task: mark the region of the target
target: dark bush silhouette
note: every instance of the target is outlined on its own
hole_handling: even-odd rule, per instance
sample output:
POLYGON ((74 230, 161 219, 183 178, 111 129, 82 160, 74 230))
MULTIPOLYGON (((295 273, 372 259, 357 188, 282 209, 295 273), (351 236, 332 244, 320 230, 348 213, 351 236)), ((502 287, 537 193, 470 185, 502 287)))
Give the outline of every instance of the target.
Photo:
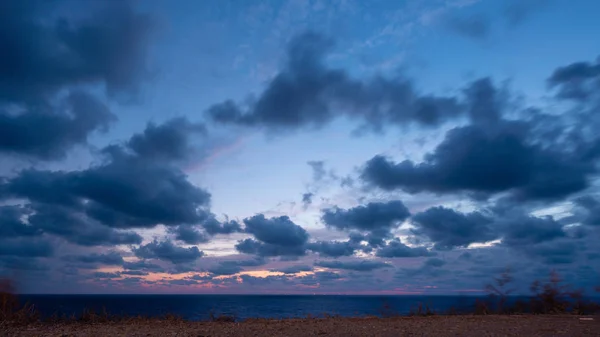
MULTIPOLYGON (((575 289, 570 286, 565 284, 558 273, 552 270, 547 281, 543 282, 537 280, 532 283, 530 287, 531 295, 528 303, 519 299, 510 305, 508 305, 509 294, 514 291, 506 286, 513 281, 513 279, 508 268, 499 277, 495 279, 495 284, 488 284, 485 289, 492 299, 497 299, 496 314, 517 314, 521 313, 540 314, 573 314, 582 315, 594 313, 600 311, 600 306, 590 299, 585 297, 582 289, 575 289)), ((489 304, 479 301, 475 307, 475 314, 488 314, 492 312, 489 308, 489 304)))
POLYGON ((507 313, 507 308, 506 308, 508 297, 513 291, 514 293, 514 288, 508 288, 509 284, 514 281, 510 268, 506 268, 501 274, 500 276, 495 278, 493 283, 487 284, 485 288, 486 291, 490 296, 493 301, 496 302, 496 313, 502 314, 507 313))

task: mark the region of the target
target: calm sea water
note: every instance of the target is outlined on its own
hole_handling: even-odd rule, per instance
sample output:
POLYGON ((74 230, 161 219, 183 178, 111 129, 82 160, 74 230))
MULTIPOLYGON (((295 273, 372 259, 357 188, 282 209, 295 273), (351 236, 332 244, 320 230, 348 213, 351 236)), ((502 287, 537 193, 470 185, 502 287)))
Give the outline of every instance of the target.
POLYGON ((101 312, 105 308, 107 312, 114 314, 158 316, 168 313, 176 314, 190 320, 205 320, 210 317, 210 313, 232 315, 238 319, 253 318, 280 318, 318 316, 325 314, 346 316, 383 315, 387 313, 407 314, 421 303, 439 312, 446 311, 451 308, 467 311, 472 309, 476 300, 484 297, 464 296, 317 296, 241 295, 22 295, 20 300, 34 305, 43 316, 55 314, 79 315, 85 309, 101 312))

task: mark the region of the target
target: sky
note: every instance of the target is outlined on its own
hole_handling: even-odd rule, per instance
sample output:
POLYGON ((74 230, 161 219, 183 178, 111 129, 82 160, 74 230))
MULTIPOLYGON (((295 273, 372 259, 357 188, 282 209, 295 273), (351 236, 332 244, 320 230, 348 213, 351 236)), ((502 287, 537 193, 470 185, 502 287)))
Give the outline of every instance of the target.
POLYGON ((516 292, 526 293, 532 281, 555 271, 569 284, 588 292, 600 284, 600 197, 598 187, 600 148, 600 45, 597 1, 533 0, 355 0, 149 1, 0 0, 0 264, 0 277, 12 278, 22 293, 374 294, 478 294, 503 271, 511 271, 516 292))

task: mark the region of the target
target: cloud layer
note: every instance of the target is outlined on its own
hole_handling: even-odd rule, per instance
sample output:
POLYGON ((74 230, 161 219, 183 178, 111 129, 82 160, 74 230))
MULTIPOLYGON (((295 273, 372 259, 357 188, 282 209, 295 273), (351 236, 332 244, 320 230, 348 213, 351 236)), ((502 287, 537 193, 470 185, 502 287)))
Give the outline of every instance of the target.
MULTIPOLYGON (((521 290, 545 268, 555 268, 584 288, 592 286, 600 253, 596 241, 600 231, 600 199, 598 192, 600 65, 597 61, 580 61, 558 67, 545 79, 550 106, 525 106, 499 80, 485 77, 456 85, 456 91, 443 95, 422 93, 416 81, 393 72, 362 76, 336 62, 336 45, 332 39, 313 31, 295 35, 285 47, 283 65, 255 95, 242 103, 237 97, 198 110, 205 122, 182 116, 147 122, 140 131, 100 145, 91 144, 94 133, 109 131, 118 121, 117 109, 137 98, 150 74, 149 57, 156 21, 129 1, 81 6, 87 10, 70 12, 67 1, 3 1, 0 10, 0 38, 0 46, 5 52, 0 63, 0 159, 10 167, 0 178, 0 276, 22 271, 28 281, 49 280, 48 292, 88 291, 163 292, 190 290, 201 292, 338 293, 388 292, 407 293, 473 291, 508 264, 523 271, 521 290), (348 176, 340 177, 322 161, 308 161, 313 176, 307 191, 289 197, 299 199, 302 210, 285 214, 263 210, 232 219, 214 210, 211 191, 197 182, 213 179, 191 174, 185 168, 209 158, 215 130, 233 133, 255 131, 292 137, 297 132, 325 128, 342 119, 351 130, 367 130, 404 140, 405 133, 440 132, 441 140, 417 159, 389 152, 371 155, 348 176), (80 146, 89 145, 90 162, 71 167, 64 160, 80 146), (321 187, 332 182, 351 198, 320 198, 321 187)), ((490 34, 485 20, 451 17, 447 26, 455 32, 482 40, 490 34)), ((516 3, 508 6, 502 21, 515 26, 538 9, 537 5, 518 7, 516 3)), ((261 191, 251 191, 258 199, 261 191)))

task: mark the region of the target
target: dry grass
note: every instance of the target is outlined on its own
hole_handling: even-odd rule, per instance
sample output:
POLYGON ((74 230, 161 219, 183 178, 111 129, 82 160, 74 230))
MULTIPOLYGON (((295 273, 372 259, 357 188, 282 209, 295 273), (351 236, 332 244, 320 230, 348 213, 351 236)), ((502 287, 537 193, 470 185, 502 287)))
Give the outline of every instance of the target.
POLYGON ((0 332, 1 336, 148 336, 284 336, 288 337, 303 336, 432 336, 440 337, 451 336, 524 336, 532 337, 543 336, 600 336, 600 325, 595 322, 580 323, 578 317, 559 315, 493 315, 481 316, 465 315, 453 316, 439 315, 426 317, 358 318, 325 318, 269 320, 263 319, 246 321, 239 323, 201 322, 167 322, 155 320, 143 322, 114 322, 94 324, 85 323, 63 324, 37 324, 15 327, 0 332))

